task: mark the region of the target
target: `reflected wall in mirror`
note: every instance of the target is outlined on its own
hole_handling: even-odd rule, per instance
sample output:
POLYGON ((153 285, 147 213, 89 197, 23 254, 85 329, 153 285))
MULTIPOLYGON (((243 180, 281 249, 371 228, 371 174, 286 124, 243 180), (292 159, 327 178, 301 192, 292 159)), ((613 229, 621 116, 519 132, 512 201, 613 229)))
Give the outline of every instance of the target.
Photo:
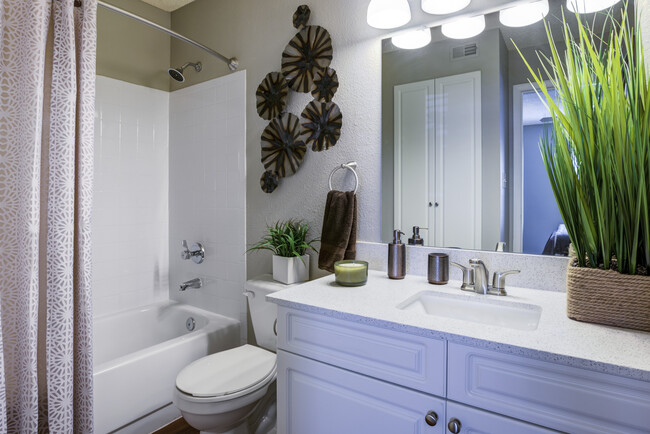
MULTIPOLYGON (((397 49, 388 38, 382 43, 382 242, 391 242, 393 229, 399 228, 409 235, 413 226, 421 226, 425 245, 494 251, 498 243, 505 243, 505 251, 535 254, 566 254, 568 241, 539 150, 539 141, 547 128, 552 128, 548 111, 529 82, 529 74, 515 44, 535 70, 541 66, 536 53, 549 54, 544 22, 514 29, 499 24, 498 12, 486 16, 486 30, 474 38, 456 40, 445 38, 438 27, 432 28, 432 44, 416 50, 397 49)), ((549 0, 550 11, 546 18, 558 46, 562 45, 560 26, 565 1, 549 0)), ((579 16, 598 32, 606 32, 603 12, 579 16)), ((624 5, 621 1, 610 10, 619 17, 624 5)), ((576 16, 564 9, 567 20, 575 22, 576 16)), ((634 14, 631 1, 627 13, 634 14)))

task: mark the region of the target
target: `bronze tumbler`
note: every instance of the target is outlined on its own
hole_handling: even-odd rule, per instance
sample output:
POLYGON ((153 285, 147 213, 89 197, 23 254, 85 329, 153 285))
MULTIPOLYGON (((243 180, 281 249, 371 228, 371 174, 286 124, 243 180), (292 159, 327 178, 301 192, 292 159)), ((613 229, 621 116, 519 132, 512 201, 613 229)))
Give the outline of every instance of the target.
POLYGON ((447 283, 449 279, 449 258, 447 254, 441 253, 430 253, 428 256, 428 281, 432 284, 443 285, 447 283))

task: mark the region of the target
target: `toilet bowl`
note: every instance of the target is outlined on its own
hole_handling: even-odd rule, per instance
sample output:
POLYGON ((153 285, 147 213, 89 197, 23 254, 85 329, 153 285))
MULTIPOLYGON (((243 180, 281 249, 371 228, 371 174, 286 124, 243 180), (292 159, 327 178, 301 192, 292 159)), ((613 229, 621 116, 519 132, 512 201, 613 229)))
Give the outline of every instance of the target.
MULTIPOLYGON (((275 305, 265 301, 265 294, 288 287, 272 281, 270 276, 248 281, 245 286, 248 298, 255 336, 259 344, 267 349, 247 344, 198 359, 181 370, 176 379, 173 402, 189 425, 207 433, 249 434, 247 419, 255 411, 262 400, 268 394, 275 394, 274 383, 277 371, 275 350, 277 345, 277 338, 275 334, 275 324, 277 316, 277 309, 275 305)), ((274 396, 263 401, 272 404, 268 407, 274 411, 274 396)), ((274 416, 266 419, 275 420, 274 416)))
MULTIPOLYGON (((195 428, 205 432, 225 433, 230 432, 246 422, 247 417, 252 413, 258 403, 266 393, 276 376, 276 355, 266 350, 247 344, 237 348, 221 352, 199 359, 181 370, 177 378, 173 401, 187 422, 195 428)), ((246 432, 242 428, 239 432, 246 432)))

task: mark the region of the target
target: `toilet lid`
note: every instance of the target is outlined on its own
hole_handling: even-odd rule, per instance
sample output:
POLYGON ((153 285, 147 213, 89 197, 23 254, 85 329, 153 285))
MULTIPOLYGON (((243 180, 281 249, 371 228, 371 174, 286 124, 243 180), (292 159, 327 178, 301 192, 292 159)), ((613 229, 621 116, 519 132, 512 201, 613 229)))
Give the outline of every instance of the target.
POLYGON ((176 379, 176 387, 182 392, 199 397, 215 397, 235 393, 251 387, 267 378, 275 368, 277 355, 261 348, 247 344, 233 349, 216 353, 202 358, 193 362, 181 370, 176 379))

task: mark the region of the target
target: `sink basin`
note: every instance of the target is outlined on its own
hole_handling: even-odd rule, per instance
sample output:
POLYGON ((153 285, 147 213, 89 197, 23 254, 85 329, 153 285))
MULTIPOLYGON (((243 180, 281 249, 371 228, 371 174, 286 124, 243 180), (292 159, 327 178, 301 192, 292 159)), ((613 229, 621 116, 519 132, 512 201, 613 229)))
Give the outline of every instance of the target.
POLYGON ((397 305, 397 308, 406 311, 434 316, 454 319, 521 330, 533 330, 537 329, 541 313, 541 307, 530 304, 497 300, 486 298, 494 296, 484 296, 480 299, 470 296, 446 294, 433 291, 423 291, 418 293, 397 305))

